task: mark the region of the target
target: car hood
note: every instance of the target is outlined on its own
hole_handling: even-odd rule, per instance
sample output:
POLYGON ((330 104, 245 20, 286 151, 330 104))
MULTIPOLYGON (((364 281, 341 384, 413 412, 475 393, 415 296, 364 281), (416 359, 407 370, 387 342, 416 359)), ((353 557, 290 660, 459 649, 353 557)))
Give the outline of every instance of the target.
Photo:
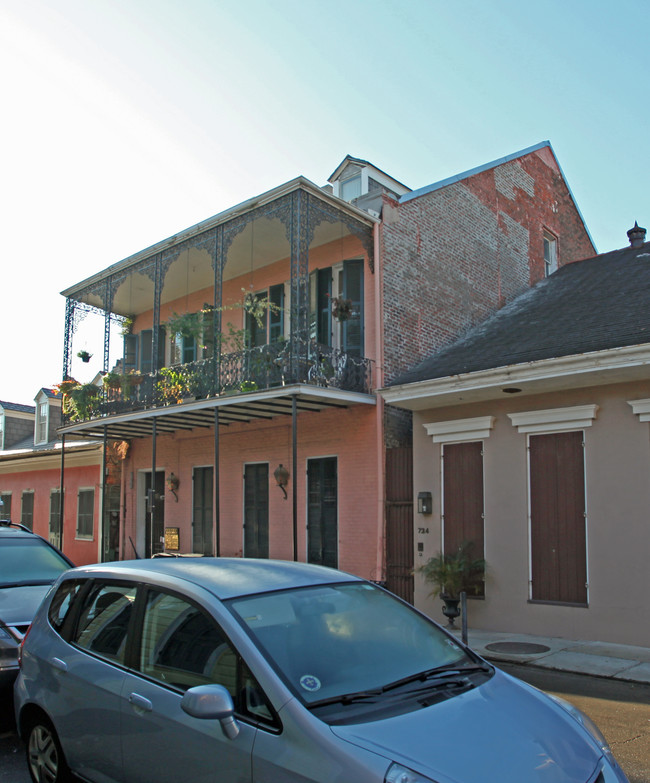
POLYGON ((27 624, 31 622, 39 606, 50 587, 49 583, 44 585, 29 585, 5 588, 0 588, 0 621, 6 625, 12 625, 27 624))
POLYGON ((506 781, 526 781, 530 783, 587 783, 597 766, 601 753, 571 716, 542 693, 497 670, 489 681, 461 695, 397 717, 361 724, 330 727, 334 734, 348 742, 388 758, 442 783, 502 783, 506 781))

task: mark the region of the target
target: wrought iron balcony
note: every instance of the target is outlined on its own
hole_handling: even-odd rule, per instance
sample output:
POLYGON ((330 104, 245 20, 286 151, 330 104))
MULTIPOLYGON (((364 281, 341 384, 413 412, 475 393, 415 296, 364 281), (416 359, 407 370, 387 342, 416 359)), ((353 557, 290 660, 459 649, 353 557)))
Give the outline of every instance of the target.
POLYGON ((87 420, 146 409, 180 404, 187 401, 257 391, 299 383, 339 389, 369 394, 371 390, 371 363, 368 359, 352 356, 340 350, 310 341, 284 341, 223 355, 215 359, 207 359, 163 368, 150 374, 131 373, 120 375, 109 373, 105 378, 104 389, 88 384, 64 391, 64 418, 67 423, 87 420))

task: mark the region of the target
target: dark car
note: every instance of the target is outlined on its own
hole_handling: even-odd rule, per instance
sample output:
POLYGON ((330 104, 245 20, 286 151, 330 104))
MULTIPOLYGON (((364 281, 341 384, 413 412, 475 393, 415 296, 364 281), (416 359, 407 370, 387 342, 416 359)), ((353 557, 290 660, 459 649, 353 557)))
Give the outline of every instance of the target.
POLYGON ((17 657, 20 644, 43 598, 51 585, 61 573, 75 565, 48 541, 21 525, 0 519, 0 688, 10 686, 16 677, 18 669, 17 657))

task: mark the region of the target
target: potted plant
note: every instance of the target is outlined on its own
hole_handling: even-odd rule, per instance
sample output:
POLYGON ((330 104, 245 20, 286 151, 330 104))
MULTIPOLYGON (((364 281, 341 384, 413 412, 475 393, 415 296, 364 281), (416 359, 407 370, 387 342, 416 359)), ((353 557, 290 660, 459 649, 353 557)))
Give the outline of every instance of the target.
POLYGON ((88 363, 92 357, 92 354, 85 350, 81 350, 76 353, 77 357, 81 359, 83 363, 88 363))
POLYGON ((458 607, 461 592, 478 594, 481 585, 484 581, 486 564, 484 558, 474 558, 472 551, 475 544, 466 541, 461 544, 455 552, 447 553, 439 552, 416 570, 423 575, 425 581, 433 586, 430 595, 434 597, 439 594, 444 603, 443 613, 448 619, 450 627, 454 627, 454 620, 461 613, 458 607))
POLYGON ((332 297, 332 316, 340 322, 348 320, 353 314, 353 303, 351 299, 340 297, 332 297))

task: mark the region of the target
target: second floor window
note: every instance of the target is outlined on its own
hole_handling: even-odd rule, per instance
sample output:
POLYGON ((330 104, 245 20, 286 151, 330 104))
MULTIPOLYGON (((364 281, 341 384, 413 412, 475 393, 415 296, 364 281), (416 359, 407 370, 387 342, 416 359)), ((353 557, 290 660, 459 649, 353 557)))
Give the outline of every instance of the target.
POLYGON ((543 240, 545 271, 547 277, 555 272, 558 268, 557 253, 557 238, 548 232, 544 232, 543 240))

